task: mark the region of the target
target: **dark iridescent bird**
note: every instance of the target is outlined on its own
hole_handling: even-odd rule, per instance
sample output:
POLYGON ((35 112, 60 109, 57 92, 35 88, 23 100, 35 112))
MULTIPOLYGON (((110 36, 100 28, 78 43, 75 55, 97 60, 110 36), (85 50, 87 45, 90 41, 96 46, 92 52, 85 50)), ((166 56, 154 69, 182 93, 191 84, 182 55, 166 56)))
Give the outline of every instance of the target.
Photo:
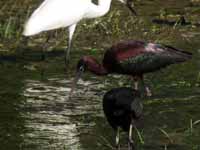
POLYGON ((148 43, 141 41, 137 41, 132 40, 128 41, 124 41, 114 45, 105 52, 104 57, 102 63, 98 63, 94 57, 90 56, 83 56, 79 61, 77 65, 77 73, 72 90, 72 92, 77 82, 81 75, 85 71, 89 71, 97 75, 101 76, 111 74, 120 74, 132 76, 135 82, 134 86, 137 91, 138 87, 138 81, 141 80, 146 92, 147 96, 151 96, 151 92, 148 86, 144 84, 143 78, 143 74, 155 71, 165 67, 171 64, 174 64, 184 62, 192 58, 192 53, 188 52, 174 48, 170 46, 152 43, 148 43))
POLYGON ((126 132, 128 133, 128 144, 129 150, 133 150, 134 148, 134 143, 132 139, 132 130, 135 125, 135 123, 142 115, 143 106, 140 99, 140 95, 139 92, 131 88, 123 87, 119 88, 116 88, 109 91, 104 95, 103 100, 103 109, 106 117, 109 123, 114 130, 116 134, 116 145, 117 149, 120 149, 119 142, 119 129, 121 128, 126 132))

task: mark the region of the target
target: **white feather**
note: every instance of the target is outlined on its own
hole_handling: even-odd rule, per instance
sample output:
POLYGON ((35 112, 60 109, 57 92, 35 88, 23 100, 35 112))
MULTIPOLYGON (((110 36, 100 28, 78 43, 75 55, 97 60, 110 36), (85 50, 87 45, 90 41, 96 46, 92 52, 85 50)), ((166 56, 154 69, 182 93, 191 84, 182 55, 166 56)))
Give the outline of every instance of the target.
POLYGON ((59 28, 66 27, 72 25, 76 23, 82 19, 88 7, 89 0, 63 0, 46 0, 38 7, 40 8, 36 9, 27 22, 25 26, 24 33, 22 33, 26 36, 34 35, 39 33, 43 31, 46 31, 59 28))

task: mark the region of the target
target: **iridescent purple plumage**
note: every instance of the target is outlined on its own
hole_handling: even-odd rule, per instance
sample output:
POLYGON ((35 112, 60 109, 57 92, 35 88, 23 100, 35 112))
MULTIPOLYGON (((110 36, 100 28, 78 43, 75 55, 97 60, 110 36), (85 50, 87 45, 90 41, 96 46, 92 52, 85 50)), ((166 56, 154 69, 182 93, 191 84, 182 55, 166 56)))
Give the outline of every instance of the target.
MULTIPOLYGON (((123 74, 132 76, 136 82, 140 79, 143 83, 143 74, 155 71, 165 67, 171 64, 174 64, 184 62, 192 58, 192 54, 189 52, 184 51, 165 45, 151 43, 147 43, 142 41, 137 41, 131 40, 129 41, 125 41, 114 45, 105 52, 104 57, 102 63, 98 63, 96 59, 90 56, 85 56, 80 59, 78 65, 77 64, 77 69, 78 71, 81 66, 85 68, 83 69, 89 71, 97 75, 106 75, 112 73, 119 74, 123 74)), ((149 86, 145 86, 146 92, 150 97, 151 93, 148 87, 149 86)), ((135 83, 135 87, 137 90, 137 83, 135 83)))

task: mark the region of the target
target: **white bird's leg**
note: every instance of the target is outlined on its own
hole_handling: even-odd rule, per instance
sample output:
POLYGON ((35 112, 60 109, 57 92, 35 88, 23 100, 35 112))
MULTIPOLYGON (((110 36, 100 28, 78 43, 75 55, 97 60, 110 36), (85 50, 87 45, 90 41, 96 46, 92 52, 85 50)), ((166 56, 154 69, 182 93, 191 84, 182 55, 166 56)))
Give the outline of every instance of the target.
POLYGON ((128 138, 128 150, 134 150, 134 141, 132 139, 132 134, 134 123, 133 119, 132 119, 130 124, 128 138))
POLYGON ((116 136, 115 140, 116 144, 116 150, 120 150, 120 149, 119 141, 120 137, 119 133, 120 135, 119 131, 119 127, 117 127, 117 130, 115 132, 116 136))
POLYGON ((18 45, 21 46, 16 49, 20 51, 19 52, 22 56, 24 59, 24 53, 26 48, 28 44, 28 41, 29 37, 27 37, 21 36, 20 40, 20 44, 18 45))
POLYGON ((70 58, 69 53, 70 55, 71 44, 73 36, 76 26, 76 24, 74 24, 70 26, 69 29, 69 37, 68 44, 68 48, 66 48, 65 55, 65 61, 66 67, 68 63, 70 58))
POLYGON ((41 60, 44 61, 45 61, 46 57, 46 50, 48 47, 49 41, 52 36, 53 36, 53 32, 49 32, 47 35, 47 37, 45 43, 43 45, 42 49, 42 53, 41 60))

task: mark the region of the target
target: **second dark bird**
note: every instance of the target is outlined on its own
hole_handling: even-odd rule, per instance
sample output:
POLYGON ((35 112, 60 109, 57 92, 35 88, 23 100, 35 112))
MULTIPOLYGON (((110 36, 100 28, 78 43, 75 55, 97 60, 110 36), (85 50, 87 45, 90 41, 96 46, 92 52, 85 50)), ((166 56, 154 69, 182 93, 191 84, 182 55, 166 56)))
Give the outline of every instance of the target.
POLYGON ((119 88, 116 88, 109 91, 104 95, 103 100, 103 107, 104 113, 109 123, 114 130, 116 135, 116 146, 118 150, 120 149, 119 140, 120 140, 119 136, 119 129, 121 128, 126 132, 128 133, 128 148, 129 150, 133 150, 134 148, 134 142, 132 138, 132 131, 135 126, 135 123, 142 115, 143 106, 140 99, 140 95, 139 92, 131 88, 123 87, 119 88))
POLYGON ((155 71, 165 67, 171 64, 174 64, 184 62, 192 58, 192 54, 189 52, 183 51, 167 45, 163 45, 154 43, 148 43, 141 41, 129 40, 131 41, 126 41, 118 43, 114 45, 107 50, 106 50, 103 58, 102 63, 98 63, 98 62, 94 57, 90 56, 83 56, 79 61, 77 65, 77 71, 76 75, 72 89, 72 92, 77 82, 81 75, 85 71, 89 71, 94 74, 101 76, 111 74, 119 74, 130 75, 134 80, 134 89, 138 90, 138 81, 141 80, 146 92, 146 96, 152 96, 151 91, 148 86, 144 84, 143 78, 143 74, 155 71))

